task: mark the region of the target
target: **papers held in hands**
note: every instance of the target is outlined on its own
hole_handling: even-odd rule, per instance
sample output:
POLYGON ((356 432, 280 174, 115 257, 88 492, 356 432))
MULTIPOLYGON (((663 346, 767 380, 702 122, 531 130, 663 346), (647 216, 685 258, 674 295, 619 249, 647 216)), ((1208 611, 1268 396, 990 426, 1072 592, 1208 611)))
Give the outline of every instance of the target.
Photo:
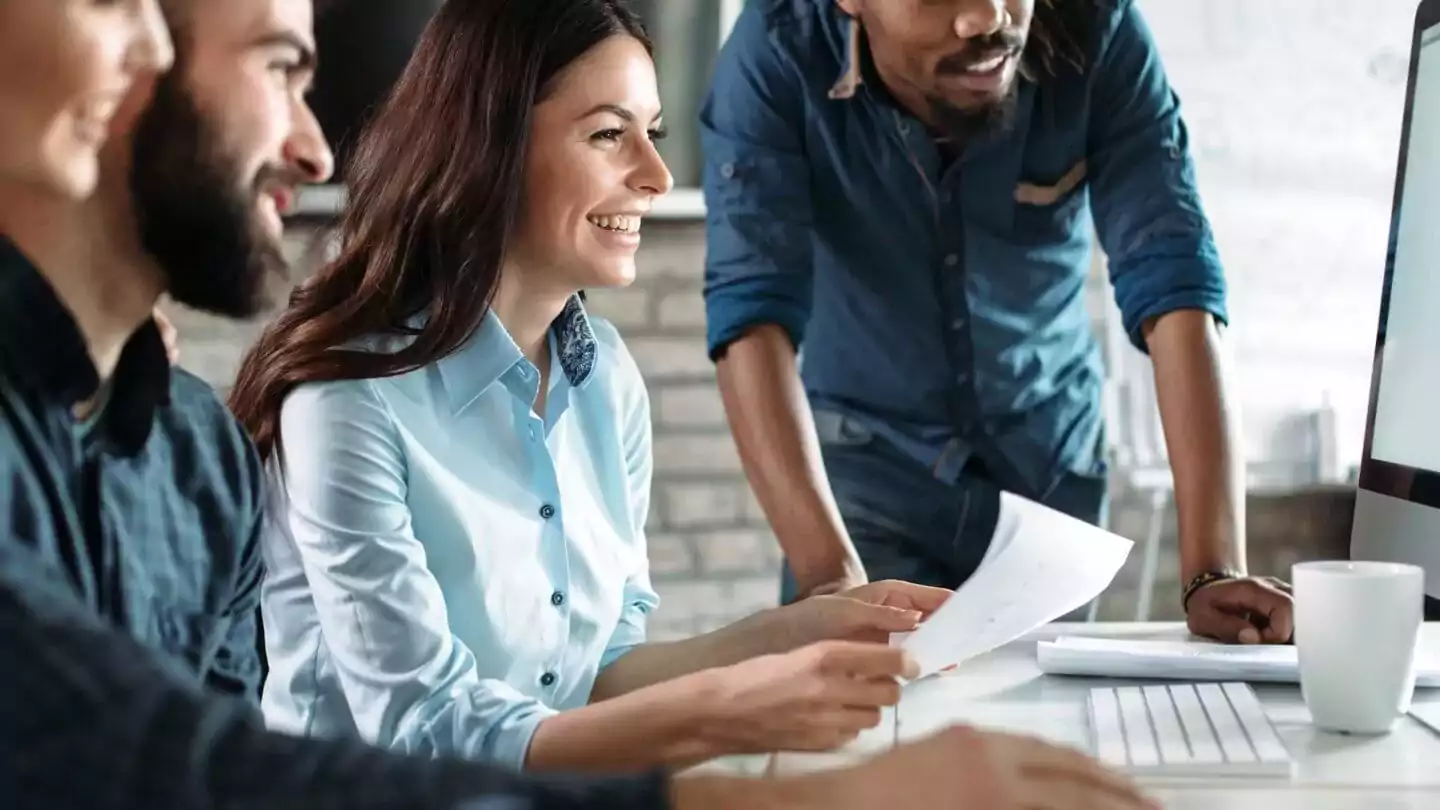
MULTIPOLYGON (((1205 641, 1182 641, 1072 637, 1063 636, 1053 641, 1042 641, 1037 644, 1037 661, 1040 669, 1047 674, 1165 680, 1299 683, 1297 648, 1290 645, 1228 645, 1205 641)), ((1417 687, 1440 687, 1440 661, 1423 649, 1417 653, 1417 687)))
POLYGON ((976 572, 917 630, 891 640, 909 651, 919 664, 922 677, 984 654, 1089 603, 1109 586, 1133 546, 1131 541, 1027 499, 1002 492, 999 521, 989 549, 976 572))

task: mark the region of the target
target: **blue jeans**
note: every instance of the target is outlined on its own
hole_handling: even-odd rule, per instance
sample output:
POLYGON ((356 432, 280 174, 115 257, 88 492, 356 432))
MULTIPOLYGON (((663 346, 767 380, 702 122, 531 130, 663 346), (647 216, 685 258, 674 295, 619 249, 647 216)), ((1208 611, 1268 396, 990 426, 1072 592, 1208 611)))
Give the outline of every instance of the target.
MULTIPOLYGON (((975 572, 987 550, 998 521, 1001 486, 980 462, 968 465, 953 485, 937 479, 931 471, 849 418, 832 413, 816 413, 816 421, 827 475, 848 533, 856 547, 870 580, 895 579, 950 589, 958 588, 975 572)), ((1099 524, 1106 508, 1106 478, 1070 473, 1041 502, 1086 521, 1099 524)), ((788 563, 782 569, 781 601, 787 604, 796 598, 796 585, 788 563)), ((1016 492, 1036 499, 1034 493, 1016 492)))

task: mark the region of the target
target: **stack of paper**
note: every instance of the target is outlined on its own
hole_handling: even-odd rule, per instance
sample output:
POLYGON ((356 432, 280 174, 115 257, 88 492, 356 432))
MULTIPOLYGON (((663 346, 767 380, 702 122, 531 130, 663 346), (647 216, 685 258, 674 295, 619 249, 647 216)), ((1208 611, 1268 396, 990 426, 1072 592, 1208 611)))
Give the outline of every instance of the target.
MULTIPOLYGON (((1037 658, 1040 669, 1049 674, 1146 679, 1299 683, 1297 649, 1289 645, 1230 645, 1200 641, 1134 640, 1077 637, 1061 637, 1052 642, 1040 642, 1037 646, 1037 658)), ((1440 687, 1440 661, 1422 654, 1417 661, 1417 687, 1440 687)))
POLYGON ((984 654, 1085 605, 1104 591, 1119 571, 1133 545, 1131 541, 1037 503, 1009 493, 1002 493, 1000 516, 995 535, 979 569, 918 630, 892 640, 912 653, 920 666, 922 677, 984 654))

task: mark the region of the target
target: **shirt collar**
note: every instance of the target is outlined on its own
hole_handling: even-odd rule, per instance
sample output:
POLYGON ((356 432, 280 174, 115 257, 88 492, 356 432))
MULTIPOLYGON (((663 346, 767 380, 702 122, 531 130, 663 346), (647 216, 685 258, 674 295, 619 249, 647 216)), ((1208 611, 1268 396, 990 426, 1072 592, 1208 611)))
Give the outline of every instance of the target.
MULTIPOLYGON (((439 361, 438 367, 454 413, 463 410, 509 370, 524 360, 523 353, 495 314, 489 311, 475 334, 457 351, 439 361)), ((580 295, 571 297, 560 314, 551 325, 552 344, 555 349, 553 360, 557 362, 567 382, 574 388, 584 388, 593 376, 597 353, 597 341, 580 295)))
MULTIPOLYGON (((75 405, 95 395, 101 382, 77 322, 42 274, 14 244, 0 236, 0 350, 13 374, 39 395, 46 404, 71 414, 75 405)), ((94 435, 124 455, 133 455, 147 442, 157 409, 169 404, 170 364, 160 331, 153 320, 149 320, 127 340, 112 376, 112 389, 96 423, 94 435)))

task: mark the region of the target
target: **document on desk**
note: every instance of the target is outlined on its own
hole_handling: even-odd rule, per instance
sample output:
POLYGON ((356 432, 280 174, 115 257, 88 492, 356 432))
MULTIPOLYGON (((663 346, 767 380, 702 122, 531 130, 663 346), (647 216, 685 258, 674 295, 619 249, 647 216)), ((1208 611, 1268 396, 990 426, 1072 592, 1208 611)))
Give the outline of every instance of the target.
POLYGON ((923 677, 989 652, 1090 602, 1109 586, 1130 552, 1132 541, 1012 493, 1002 493, 1000 514, 994 539, 976 572, 918 629, 892 641, 910 652, 918 662, 923 677))
MULTIPOLYGON (((1048 674, 1138 679, 1299 683, 1297 648, 1291 645, 1228 645, 1207 641, 1125 639, 1063 636, 1053 641, 1038 642, 1037 662, 1041 671, 1048 674)), ((1440 687, 1440 664, 1432 650, 1417 649, 1417 688, 1440 687)))

